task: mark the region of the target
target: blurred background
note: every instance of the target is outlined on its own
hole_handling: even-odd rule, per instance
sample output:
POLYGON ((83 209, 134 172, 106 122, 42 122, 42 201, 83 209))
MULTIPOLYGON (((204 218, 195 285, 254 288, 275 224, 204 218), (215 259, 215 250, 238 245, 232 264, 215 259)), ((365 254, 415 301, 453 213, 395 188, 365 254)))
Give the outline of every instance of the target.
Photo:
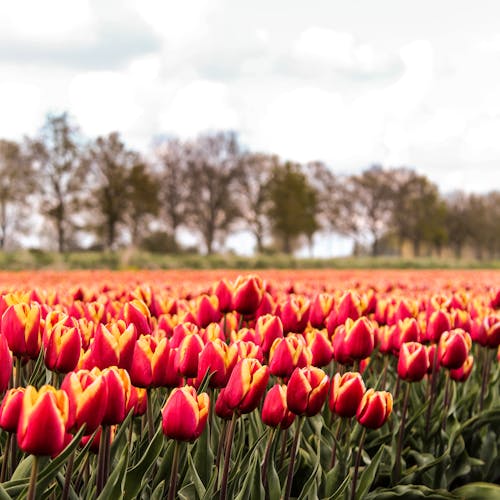
POLYGON ((338 2, 314 1, 232 2, 228 0, 170 2, 161 1, 22 0, 0 4, 0 267, 52 264, 55 255, 90 251, 101 256, 116 252, 136 266, 155 255, 291 256, 312 259, 353 256, 494 261, 500 259, 500 63, 500 4, 486 0, 474 7, 468 1, 402 2, 395 0, 338 2))

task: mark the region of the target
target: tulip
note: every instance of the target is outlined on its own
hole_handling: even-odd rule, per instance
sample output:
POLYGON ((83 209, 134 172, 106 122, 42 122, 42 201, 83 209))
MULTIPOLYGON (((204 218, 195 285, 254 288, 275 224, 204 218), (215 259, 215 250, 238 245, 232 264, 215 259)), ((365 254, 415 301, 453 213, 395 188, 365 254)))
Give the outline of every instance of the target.
POLYGON ((264 356, 261 347, 253 342, 249 341, 237 341, 233 344, 237 350, 237 356, 238 360, 245 358, 252 358, 257 359, 262 364, 264 356))
POLYGON ((269 368, 255 359, 247 358, 239 361, 234 368, 230 376, 224 392, 224 397, 227 407, 241 414, 249 413, 257 407, 265 391, 269 377, 269 368))
POLYGON ((124 320, 118 320, 107 324, 107 325, 100 328, 106 328, 114 337, 118 344, 118 356, 119 358, 118 367, 128 370, 131 366, 136 341, 138 337, 137 330, 133 323, 127 325, 124 320))
POLYGON ((228 407, 224 396, 225 390, 223 387, 219 393, 215 405, 215 412, 218 417, 224 420, 231 420, 233 416, 233 409, 228 407))
POLYGON ((229 312, 233 310, 232 302, 233 288, 230 282, 225 279, 221 279, 217 284, 214 291, 215 296, 217 296, 218 300, 218 307, 220 312, 225 313, 229 312))
POLYGON ((183 322, 176 325, 173 330, 173 334, 170 340, 170 347, 174 348, 178 348, 185 337, 190 335, 199 334, 199 330, 198 326, 194 323, 190 322, 183 322))
POLYGON ((365 317, 361 317, 355 321, 348 319, 345 324, 338 327, 333 337, 333 342, 334 356, 337 361, 342 364, 348 364, 356 360, 360 360, 370 356, 374 348, 374 330, 369 320, 365 317))
POLYGON ((238 359, 238 353, 237 348, 233 344, 229 346, 219 339, 207 343, 203 348, 199 356, 197 382, 199 385, 207 372, 212 374, 209 383, 209 387, 220 388, 225 386, 234 367, 238 359))
POLYGON ((26 357, 33 359, 37 359, 41 346, 41 332, 40 328, 41 314, 41 308, 37 305, 29 305, 26 303, 18 303, 7 308, 3 314, 2 319, 2 333, 7 340, 10 349, 15 356, 19 358, 26 357))
POLYGON ((45 385, 38 391, 34 386, 28 386, 24 392, 17 430, 17 441, 20 449, 29 454, 52 456, 61 452, 65 443, 66 427, 69 411, 69 403, 67 393, 61 390, 57 390, 51 386, 45 385))
POLYGON ((400 320, 392 327, 391 333, 391 349, 394 354, 398 355, 401 345, 406 342, 419 342, 420 338, 420 329, 417 321, 414 317, 408 318, 400 320))
POLYGON ((332 412, 342 417, 350 418, 354 416, 366 390, 361 374, 357 372, 347 372, 342 375, 337 372, 332 379, 329 400, 329 406, 332 412))
POLYGON ((277 338, 271 347, 269 359, 269 369, 272 374, 279 377, 289 377, 296 367, 304 367, 310 365, 312 361, 312 354, 306 343, 305 338, 301 335, 295 335, 291 334, 284 338, 277 338))
POLYGON ((62 323, 58 323, 49 331, 47 344, 45 350, 45 364, 49 370, 55 371, 61 373, 67 373, 75 369, 79 361, 82 344, 80 334, 77 328, 66 326, 62 323))
POLYGON ((224 343, 226 338, 222 329, 220 325, 216 323, 211 323, 204 329, 200 331, 200 335, 204 343, 205 344, 220 338, 224 343))
POLYGON ((146 304, 142 301, 138 299, 131 300, 133 301, 125 303, 120 313, 120 319, 123 319, 127 325, 133 323, 137 330, 138 335, 151 334, 151 314, 146 304))
POLYGON ((196 311, 197 323, 200 328, 204 328, 211 323, 217 323, 221 318, 221 314, 219 310, 218 299, 216 295, 209 296, 205 294, 197 298, 196 305, 196 311))
POLYGON ((129 372, 131 383, 136 386, 145 388, 150 387, 158 387, 166 385, 167 381, 167 364, 169 357, 169 350, 168 339, 164 338, 158 341, 150 335, 143 335, 136 342, 133 354, 132 363, 129 372))
POLYGON ((260 339, 260 342, 263 352, 268 355, 272 345, 277 338, 283 338, 283 327, 280 317, 270 314, 262 315, 257 319, 255 327, 256 337, 260 339))
POLYGON ((119 363, 120 355, 118 339, 102 324, 98 324, 94 337, 91 341, 88 351, 83 360, 83 368, 90 369, 96 367, 102 370, 110 366, 117 366, 119 363))
POLYGON ((376 391, 373 389, 368 389, 365 393, 359 405, 356 415, 357 421, 363 426, 372 429, 376 429, 382 426, 386 422, 392 411, 393 403, 392 395, 388 392, 384 391, 376 391))
POLYGON ((243 315, 251 315, 256 312, 262 300, 264 291, 263 282, 258 276, 251 275, 246 277, 239 276, 234 284, 233 299, 233 304, 234 310, 243 315))
POLYGON ((337 324, 343 324, 349 319, 356 320, 360 317, 362 313, 362 309, 360 297, 352 291, 347 291, 342 297, 339 302, 336 315, 337 324))
POLYGON ((329 364, 333 357, 333 349, 332 344, 327 335, 326 330, 314 330, 307 332, 305 336, 307 345, 312 353, 312 359, 311 364, 318 367, 323 367, 329 364))
POLYGON ((175 362, 176 369, 178 374, 184 377, 196 377, 198 373, 198 367, 199 355, 203 349, 204 345, 201 338, 197 333, 192 335, 189 335, 182 340, 176 353, 175 362))
POLYGON ((450 316, 446 311, 440 310, 436 310, 431 314, 427 323, 426 334, 426 340, 437 343, 444 332, 451 330, 451 320, 450 316))
MULTIPOLYGON (((97 454, 99 451, 101 441, 102 431, 102 427, 99 427, 94 435, 89 435, 83 436, 80 442, 81 446, 84 447, 88 444, 89 440, 92 439, 92 442, 89 449, 91 453, 97 454)), ((116 426, 110 426, 110 437, 111 441, 113 440, 116 432, 116 426)))
POLYGON ((325 327, 325 320, 332 310, 334 306, 334 295, 325 293, 321 293, 316 295, 312 302, 309 313, 309 320, 313 328, 317 328, 321 329, 325 327))
POLYGON ((0 406, 0 427, 7 432, 12 433, 16 433, 19 420, 25 388, 23 387, 10 389, 5 395, 0 406))
POLYGON ((276 384, 267 392, 262 408, 262 412, 261 414, 263 423, 271 427, 279 427, 282 429, 286 429, 291 426, 295 418, 295 414, 288 409, 287 404, 287 386, 285 385, 276 384))
POLYGON ((312 367, 296 368, 290 377, 287 388, 287 403, 289 410, 298 415, 312 416, 317 414, 321 409, 326 399, 328 392, 329 380, 327 375, 320 368, 312 367))
POLYGON ((406 342, 402 344, 400 351, 397 368, 398 376, 402 379, 411 382, 420 381, 426 374, 429 368, 429 361, 426 347, 417 342, 406 342))
POLYGON ((283 329, 285 334, 290 332, 301 333, 305 330, 309 319, 310 301, 305 297, 297 295, 293 295, 288 298, 288 300, 281 306, 280 315, 283 325, 283 329))
POLYGON ((9 383, 12 373, 13 365, 13 361, 12 354, 9 348, 8 341, 4 335, 0 334, 0 393, 5 392, 9 385, 9 383))
POLYGON ((500 344, 500 314, 491 314, 486 316, 485 316, 483 320, 479 322, 475 329, 475 340, 481 345, 485 347, 493 348, 497 348, 500 344))
POLYGON ((265 291, 259 306, 254 315, 255 319, 268 314, 274 314, 276 311, 276 305, 274 299, 268 291, 265 291))
POLYGON ((441 366, 450 369, 460 368, 466 360, 472 345, 471 337, 468 333, 460 329, 456 329, 443 333, 439 342, 438 355, 441 366))
POLYGON ((84 425, 86 426, 85 434, 90 434, 94 432, 101 423, 105 414, 108 397, 108 390, 106 381, 97 368, 91 371, 84 370, 68 373, 65 377, 61 385, 61 389, 67 393, 69 401, 69 410, 68 429, 77 429, 84 425))
POLYGON ((461 367, 454 369, 449 369, 449 374, 452 379, 459 382, 465 382, 469 377, 472 371, 474 363, 474 359, 472 355, 468 355, 468 356, 464 363, 461 367))
POLYGON ((126 416, 127 409, 129 408, 129 401, 132 395, 131 390, 131 383, 129 375, 127 371, 116 367, 110 367, 103 370, 102 373, 106 383, 109 395, 113 395, 113 398, 108 397, 103 419, 102 423, 108 426, 122 423, 126 416))
POLYGON ((198 438, 204 430, 208 416, 209 404, 209 396, 205 393, 197 394, 195 388, 186 385, 185 387, 173 389, 165 405, 162 410, 162 425, 163 433, 169 438, 181 441, 188 441, 192 442, 198 438))

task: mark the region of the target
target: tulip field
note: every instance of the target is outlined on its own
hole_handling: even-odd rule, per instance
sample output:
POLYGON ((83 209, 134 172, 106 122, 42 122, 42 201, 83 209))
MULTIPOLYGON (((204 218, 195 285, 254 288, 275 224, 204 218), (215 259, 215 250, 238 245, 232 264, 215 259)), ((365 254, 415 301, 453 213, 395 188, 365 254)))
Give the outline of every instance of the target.
POLYGON ((0 441, 1 455, 0 500, 11 498, 70 499, 357 499, 500 499, 500 350, 500 271, 296 271, 288 270, 244 275, 234 271, 40 272, 0 273, 0 441))

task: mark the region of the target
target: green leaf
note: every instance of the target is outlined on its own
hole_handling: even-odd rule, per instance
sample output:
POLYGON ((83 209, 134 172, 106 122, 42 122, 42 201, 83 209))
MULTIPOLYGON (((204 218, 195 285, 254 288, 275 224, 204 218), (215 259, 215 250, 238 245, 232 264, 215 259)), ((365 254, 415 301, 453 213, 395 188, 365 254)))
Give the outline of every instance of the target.
POLYGON ((212 474, 210 478, 210 480, 206 489, 205 495, 203 496, 202 500, 210 500, 216 496, 215 494, 215 490, 217 486, 217 481, 219 476, 219 472, 216 466, 214 465, 212 469, 212 474))
POLYGON ((144 479, 150 469, 156 461, 160 453, 163 446, 163 434, 160 426, 157 431, 141 460, 133 467, 126 472, 125 486, 124 491, 124 498, 129 499, 135 499, 139 492, 144 479))
POLYGON ((365 498, 367 500, 393 500, 397 499, 406 500, 419 500, 424 498, 431 500, 450 500, 452 499, 457 500, 456 496, 444 490, 434 490, 422 485, 399 485, 393 488, 378 488, 368 494, 365 498))
POLYGON ((267 484, 268 488, 269 498, 276 499, 281 497, 281 486, 279 477, 275 467, 274 461, 271 456, 268 463, 267 474, 267 484))
POLYGON ((327 500, 340 500, 344 498, 345 492, 346 491, 351 479, 349 474, 347 475, 342 482, 335 492, 326 499, 327 500))
POLYGON ((188 452, 187 455, 189 469, 190 473, 190 477, 195 487, 197 494, 198 498, 202 498, 206 493, 206 489, 197 471, 192 458, 191 453, 188 452))
POLYGON ((128 450, 124 450, 120 460, 109 477, 103 489, 97 499, 98 500, 108 500, 114 498, 123 498, 123 481, 125 477, 126 468, 128 460, 128 450))
POLYGON ((498 500, 500 497, 500 486, 490 483, 476 482, 478 483, 471 483, 453 490, 452 492, 457 498, 469 500, 498 500))
POLYGON ((209 434, 213 430, 207 426, 197 441, 194 453, 194 459, 193 466, 203 485, 207 484, 210 478, 212 466, 214 462, 214 454, 210 445, 210 438, 209 434))
POLYGON ((384 448, 382 446, 375 455, 368 466, 364 470, 360 477, 356 494, 356 500, 362 500, 368 492, 373 483, 376 476, 383 452, 384 452, 384 448))
POLYGON ((165 481, 161 481, 151 494, 151 496, 150 500, 162 500, 164 496, 163 493, 164 488, 165 484, 165 481))
POLYGON ((2 485, 0 483, 0 500, 12 500, 12 498, 6 491, 2 485))
POLYGON ((29 480, 31 474, 33 459, 33 455, 29 455, 21 461, 17 466, 12 475, 11 480, 16 481, 27 479, 29 480))

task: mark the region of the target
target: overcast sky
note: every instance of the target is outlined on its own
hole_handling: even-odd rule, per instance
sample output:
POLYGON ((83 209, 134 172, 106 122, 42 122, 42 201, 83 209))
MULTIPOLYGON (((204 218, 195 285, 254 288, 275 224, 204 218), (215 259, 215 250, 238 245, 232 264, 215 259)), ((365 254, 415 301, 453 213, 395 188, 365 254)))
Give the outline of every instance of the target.
POLYGON ((129 145, 146 151, 155 135, 168 134, 190 137, 206 129, 238 129, 242 142, 252 150, 269 151, 297 161, 324 160, 338 173, 356 172, 375 162, 388 166, 411 166, 428 175, 444 192, 458 188, 483 192, 500 186, 500 1, 441 0, 437 1, 369 0, 333 1, 252 0, 169 1, 165 0, 8 0, 0 3, 0 137, 16 139, 37 133, 46 113, 68 110, 89 137, 119 129, 129 145))

